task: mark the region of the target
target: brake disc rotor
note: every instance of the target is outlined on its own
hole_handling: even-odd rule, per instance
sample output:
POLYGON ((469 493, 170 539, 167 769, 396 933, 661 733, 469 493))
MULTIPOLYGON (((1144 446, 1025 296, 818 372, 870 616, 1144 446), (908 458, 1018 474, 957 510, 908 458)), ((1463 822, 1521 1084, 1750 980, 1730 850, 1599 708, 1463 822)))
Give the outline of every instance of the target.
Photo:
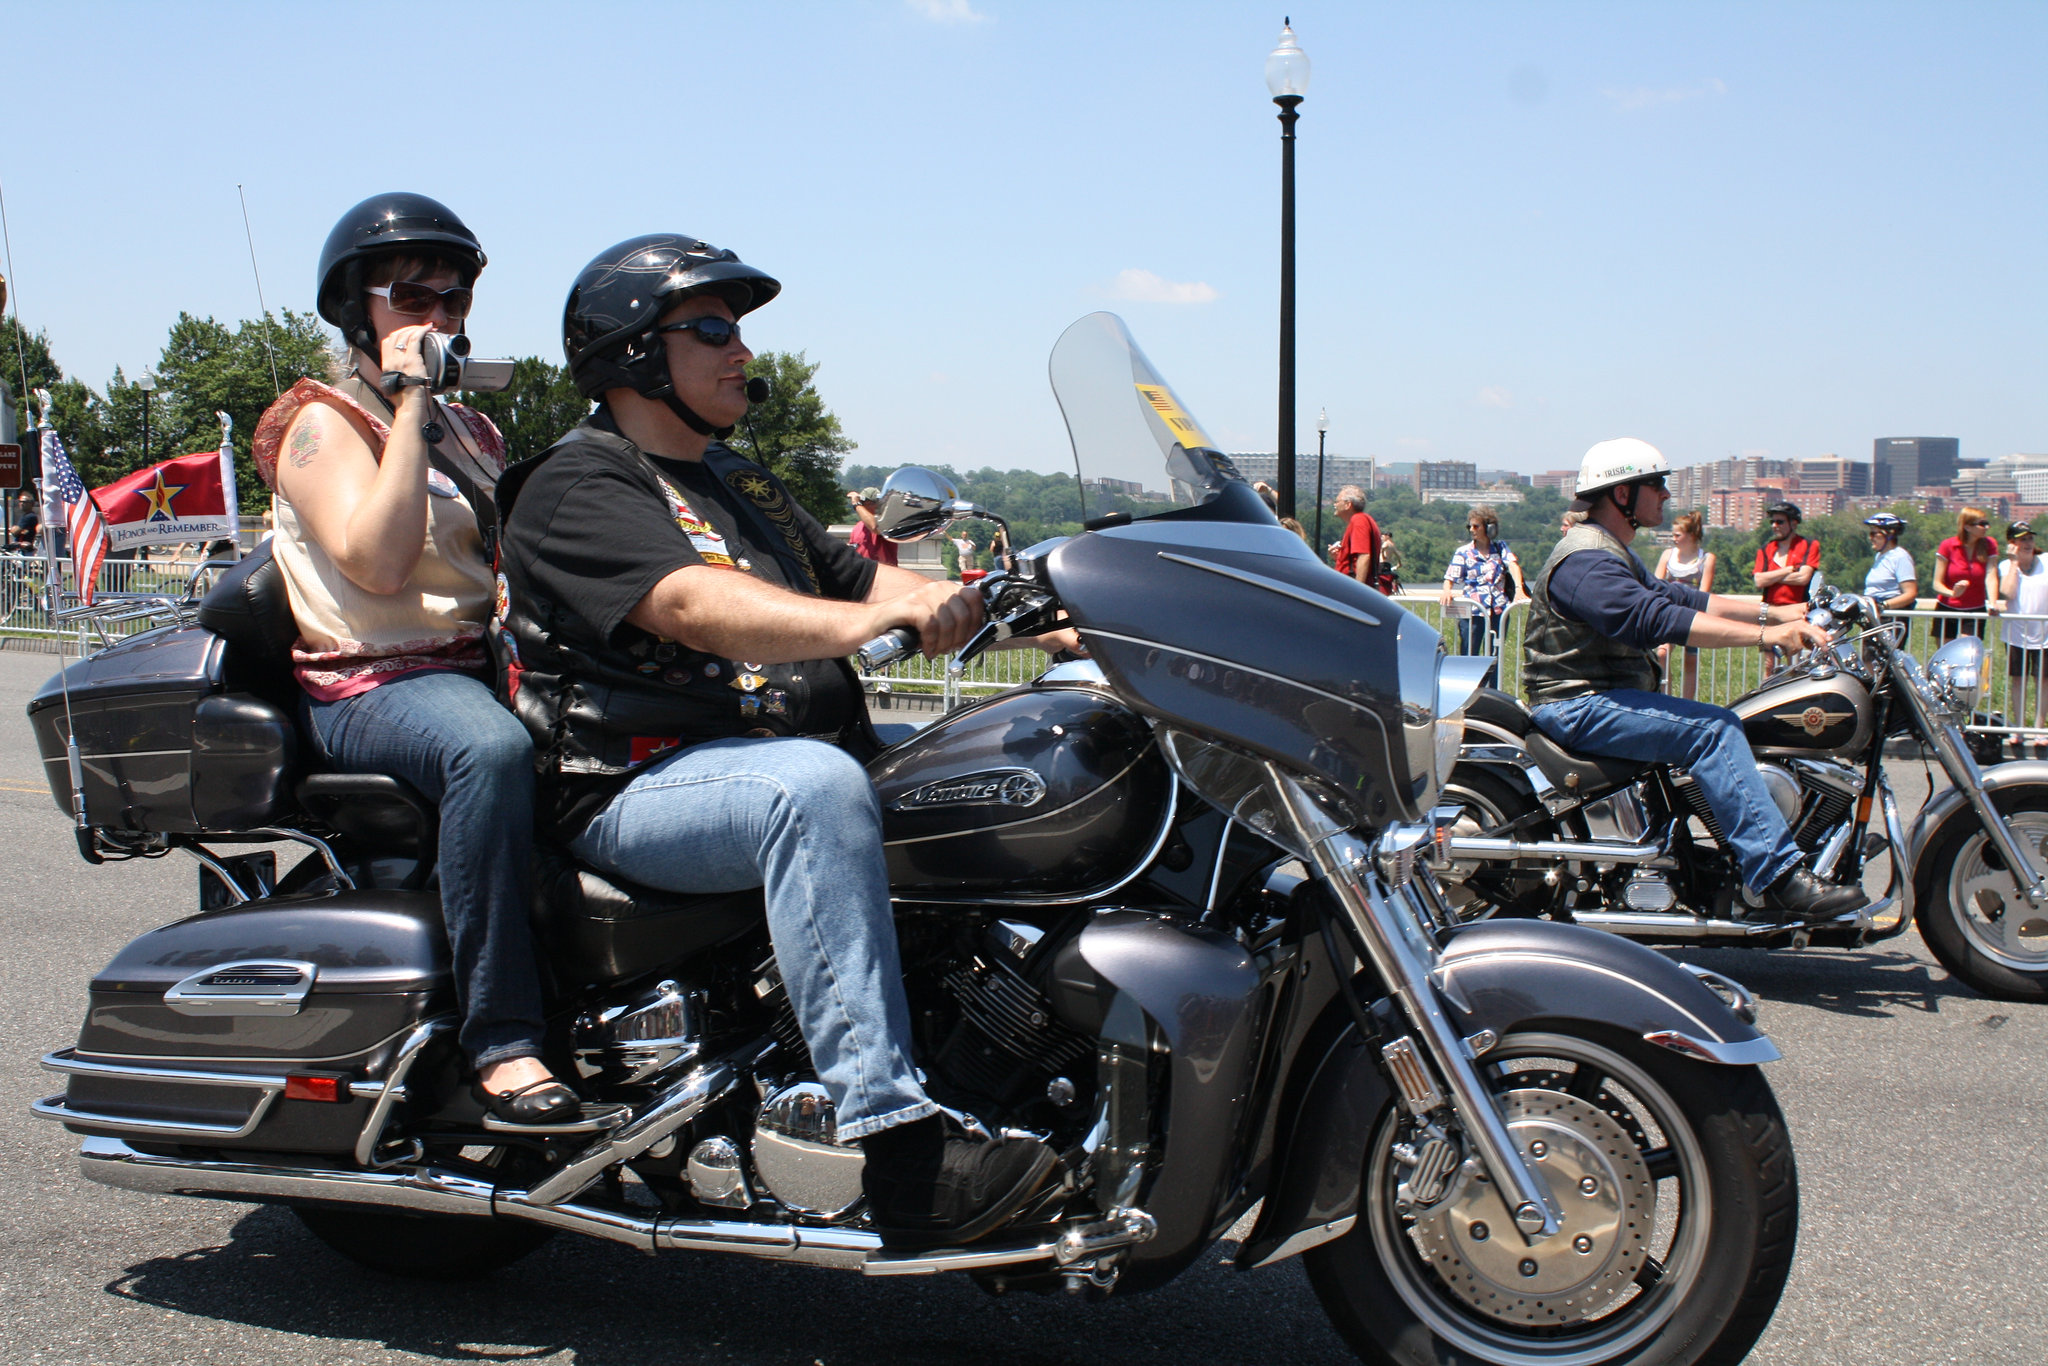
POLYGON ((1600 1313, 1627 1289, 1644 1262, 1655 1225, 1655 1189, 1638 1148, 1614 1119, 1589 1103, 1559 1091, 1523 1088, 1501 1096, 1502 1109, 1517 1145, 1547 1184, 1561 1213, 1559 1233, 1533 1247, 1524 1243, 1497 1186, 1468 1162, 1446 1198, 1418 1215, 1413 1232, 1438 1276, 1455 1295, 1474 1310, 1510 1325, 1557 1324, 1586 1319, 1600 1313))

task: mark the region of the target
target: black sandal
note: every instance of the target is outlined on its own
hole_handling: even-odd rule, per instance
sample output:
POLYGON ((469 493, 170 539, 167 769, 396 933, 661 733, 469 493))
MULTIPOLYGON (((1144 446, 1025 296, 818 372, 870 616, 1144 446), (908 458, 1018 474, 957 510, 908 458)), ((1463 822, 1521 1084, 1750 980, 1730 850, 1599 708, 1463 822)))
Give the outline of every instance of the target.
POLYGON ((578 1120, 582 1114, 580 1098, 559 1079, 548 1077, 508 1092, 499 1093, 489 1092, 480 1081, 472 1087, 472 1094, 494 1116, 509 1123, 530 1125, 557 1124, 578 1120))

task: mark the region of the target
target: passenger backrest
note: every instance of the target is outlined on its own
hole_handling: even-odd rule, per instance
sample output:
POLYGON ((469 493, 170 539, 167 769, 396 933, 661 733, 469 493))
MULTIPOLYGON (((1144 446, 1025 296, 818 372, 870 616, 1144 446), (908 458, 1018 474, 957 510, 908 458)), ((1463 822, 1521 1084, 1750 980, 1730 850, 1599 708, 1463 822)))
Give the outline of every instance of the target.
POLYGON ((291 651, 299 635, 283 576, 267 541, 222 575, 200 603, 198 623, 228 643, 226 662, 231 687, 248 689, 292 714, 296 714, 300 695, 292 672, 291 651))

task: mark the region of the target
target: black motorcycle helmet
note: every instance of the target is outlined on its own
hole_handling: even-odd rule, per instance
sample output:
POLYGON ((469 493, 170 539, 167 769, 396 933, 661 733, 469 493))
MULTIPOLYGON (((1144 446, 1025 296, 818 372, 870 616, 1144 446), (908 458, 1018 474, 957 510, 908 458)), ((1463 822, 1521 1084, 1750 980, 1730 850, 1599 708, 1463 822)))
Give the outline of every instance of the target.
MULTIPOLYGON (((773 299, 782 288, 776 279, 740 260, 735 253, 681 234, 651 234, 623 241, 598 254, 580 272, 568 295, 563 316, 563 345, 571 375, 583 395, 599 401, 607 390, 622 387, 663 402, 699 434, 723 438, 731 428, 715 429, 675 396, 666 359, 664 337, 654 329, 662 314, 687 296, 714 290, 725 297, 736 319, 773 299)), ((749 398, 756 403, 766 396, 766 384, 758 379, 749 383, 749 398)))
POLYGON ((1764 510, 1766 519, 1778 516, 1784 516, 1796 527, 1803 519, 1801 511, 1797 505, 1787 501, 1779 501, 1769 504, 1764 510))
POLYGON ((321 252, 316 308, 322 318, 339 328, 348 344, 373 353, 376 345, 368 324, 364 290, 367 263, 375 257, 398 251, 427 252, 448 257, 471 283, 488 261, 475 235, 448 207, 426 196, 404 192, 388 192, 368 198, 345 212, 332 229, 321 252))

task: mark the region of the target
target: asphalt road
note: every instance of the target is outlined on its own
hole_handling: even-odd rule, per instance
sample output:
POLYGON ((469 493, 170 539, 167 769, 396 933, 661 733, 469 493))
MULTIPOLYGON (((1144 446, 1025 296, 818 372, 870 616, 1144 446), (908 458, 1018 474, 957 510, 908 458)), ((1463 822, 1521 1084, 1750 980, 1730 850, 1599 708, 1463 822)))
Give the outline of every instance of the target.
MULTIPOLYGON (((94 869, 82 863, 44 784, 19 706, 51 670, 51 658, 0 650, 0 879, 7 895, 0 967, 0 1363, 249 1363, 539 1362, 599 1366, 679 1362, 1063 1364, 1195 1366, 1283 1359, 1303 1366, 1352 1360, 1324 1319, 1296 1261, 1243 1277, 1224 1268, 1228 1244, 1166 1290, 1104 1305, 985 1295, 962 1277, 871 1282, 848 1274, 678 1253, 655 1258, 567 1235, 489 1281, 453 1287, 404 1283, 366 1273, 330 1254, 282 1210, 114 1192, 75 1175, 73 1138, 28 1113, 30 1100, 57 1088, 34 1060, 75 1036, 88 977, 128 938, 195 906, 196 869, 188 859, 94 869)), ((1911 933, 1867 952, 1704 952, 1685 956, 1748 983, 1764 1001, 1763 1021, 1788 1056, 1768 1070, 1794 1133, 1804 1199, 1799 1250, 1788 1293, 1752 1362, 1784 1364, 2037 1363, 2048 1356, 2048 1113, 2042 1103, 2048 1010, 1990 1003, 1947 977, 1911 933)), ((1918 767, 1894 771, 1909 806, 1925 794, 1918 767)))

